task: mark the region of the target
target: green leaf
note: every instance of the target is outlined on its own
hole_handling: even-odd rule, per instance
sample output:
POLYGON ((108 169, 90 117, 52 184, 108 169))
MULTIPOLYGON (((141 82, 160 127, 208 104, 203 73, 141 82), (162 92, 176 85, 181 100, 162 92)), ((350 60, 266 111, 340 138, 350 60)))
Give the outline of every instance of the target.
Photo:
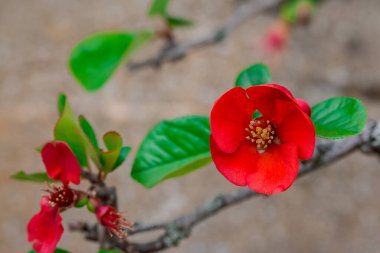
POLYGON ((166 15, 168 11, 168 7, 170 2, 170 0, 152 0, 152 3, 150 8, 148 12, 148 15, 151 16, 158 16, 156 15, 164 16, 166 15))
POLYGON ((123 252, 117 249, 102 249, 97 253, 121 253, 123 252))
POLYGON ((116 169, 118 167, 124 162, 128 155, 131 149, 130 147, 125 146, 121 148, 119 155, 113 167, 113 169, 116 169))
POLYGON ((66 98, 64 106, 62 104, 62 110, 60 119, 57 122, 55 126, 54 133, 55 140, 59 140, 64 141, 69 145, 73 152, 76 156, 79 162, 82 166, 87 167, 88 163, 87 155, 85 143, 84 134, 75 115, 72 110, 70 104, 66 98))
POLYGON ((146 32, 136 32, 132 33, 120 32, 112 32, 100 33, 90 36, 79 43, 72 51, 70 56, 69 65, 72 73, 81 85, 88 91, 95 91, 101 88, 107 81, 121 63, 125 60, 139 47, 148 41, 153 37, 153 33, 145 31, 146 32))
POLYGON ((249 67, 241 72, 238 76, 235 82, 235 86, 237 86, 241 87, 245 89, 256 85, 271 83, 272 81, 271 77, 270 72, 267 66, 263 64, 254 64, 249 67))
POLYGON ((105 151, 101 150, 100 152, 102 159, 102 170, 108 173, 113 171, 123 163, 129 153, 130 149, 130 147, 123 147, 123 142, 122 137, 118 133, 114 131, 110 131, 103 136, 103 140, 106 147, 108 151, 105 151))
POLYGON ((97 253, 121 253, 123 252, 117 249, 102 249, 97 253))
MULTIPOLYGON (((55 249, 54 253, 71 253, 69 251, 62 249, 59 248, 55 249)), ((37 253, 33 250, 29 250, 31 251, 28 251, 28 253, 37 253)))
POLYGON ((255 111, 252 115, 252 120, 256 120, 254 119, 259 118, 263 116, 261 112, 259 110, 255 110, 255 111))
POLYGON ((304 8, 309 8, 312 13, 314 12, 316 7, 319 2, 319 0, 288 0, 281 6, 280 11, 280 17, 284 20, 288 22, 293 24, 298 22, 299 21, 300 11, 304 8))
POLYGON ((209 118, 202 116, 187 116, 169 120, 161 121, 149 132, 143 141, 137 153, 132 169, 131 176, 137 181, 146 187, 150 188, 163 180, 178 176, 181 176, 206 165, 211 162, 209 146, 210 131, 209 118))
MULTIPOLYGON (((100 161, 98 156, 98 152, 93 145, 91 140, 85 133, 82 128, 67 99, 66 98, 61 106, 62 110, 60 119, 57 122, 55 126, 54 133, 55 140, 59 140, 64 141, 69 145, 73 152, 76 156, 81 166, 86 167, 88 166, 88 154, 89 154, 97 166, 100 166, 100 161)), ((82 125, 86 125, 86 131, 90 131, 87 124, 83 122, 83 117, 82 119, 82 125)))
POLYGON ((51 182, 55 182, 53 179, 49 178, 45 172, 27 174, 23 171, 20 171, 10 177, 13 179, 23 181, 37 182, 40 183, 51 182))
POLYGON ((67 99, 65 94, 62 93, 58 95, 58 101, 57 105, 59 114, 61 116, 64 110, 65 105, 66 103, 66 99, 67 99))
POLYGON ((319 137, 328 138, 342 138, 358 134, 363 130, 367 120, 367 113, 365 108, 361 101, 357 99, 349 97, 335 97, 324 101, 312 107, 312 112, 311 117, 316 129, 316 133, 319 137))
POLYGON ((167 15, 166 14, 165 18, 168 25, 172 27, 181 27, 192 26, 194 24, 193 21, 185 18, 175 16, 167 15))
POLYGON ((86 118, 82 115, 80 115, 79 118, 79 123, 83 131, 86 135, 96 150, 99 150, 98 142, 96 136, 96 134, 91 125, 86 118))
POLYGON ((84 206, 86 206, 89 201, 89 199, 87 195, 81 194, 83 195, 79 195, 79 199, 76 200, 75 205, 76 208, 80 208, 84 206))
POLYGON ((123 142, 122 138, 119 133, 118 133, 114 131, 110 131, 103 136, 103 140, 105 145, 108 150, 111 150, 121 148, 123 142))

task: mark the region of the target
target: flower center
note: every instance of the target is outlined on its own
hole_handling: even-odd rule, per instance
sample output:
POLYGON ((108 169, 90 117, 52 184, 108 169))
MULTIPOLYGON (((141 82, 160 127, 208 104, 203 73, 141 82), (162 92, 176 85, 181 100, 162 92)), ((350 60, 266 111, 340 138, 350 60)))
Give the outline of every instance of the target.
POLYGON ((58 208, 63 208, 71 206, 74 202, 76 198, 76 195, 74 191, 68 187, 62 186, 58 187, 53 185, 48 187, 46 191, 49 193, 49 203, 53 206, 60 207, 58 208))
POLYGON ((269 145, 274 142, 275 136, 275 131, 273 126, 271 125, 269 120, 266 120, 261 117, 250 121, 249 127, 245 129, 248 134, 246 137, 246 139, 256 145, 256 146, 259 151, 263 151, 268 148, 269 145))

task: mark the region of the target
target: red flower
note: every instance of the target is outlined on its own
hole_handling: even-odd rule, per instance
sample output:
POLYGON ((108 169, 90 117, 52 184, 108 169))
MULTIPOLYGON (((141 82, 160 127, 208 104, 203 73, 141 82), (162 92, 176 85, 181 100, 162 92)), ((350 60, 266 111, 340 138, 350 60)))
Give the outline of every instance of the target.
POLYGON ((290 29, 290 24, 285 21, 281 20, 278 20, 273 26, 265 36, 263 39, 262 43, 264 50, 265 50, 271 53, 279 53, 283 51, 288 41, 290 29))
POLYGON ((71 189, 68 184, 71 182, 78 185, 80 181, 81 168, 77 159, 65 142, 53 141, 45 145, 42 150, 41 155, 46 168, 47 174, 50 178, 61 181, 63 186, 50 185, 46 190, 48 194, 47 196, 43 196, 40 203, 41 207, 41 211, 32 217, 27 227, 28 237, 28 242, 34 242, 33 247, 37 253, 53 253, 63 232, 62 219, 59 212, 69 207, 72 207, 78 198, 78 191, 71 189))
POLYGON ((48 200, 50 205, 54 207, 58 207, 59 209, 64 208, 72 207, 74 205, 78 198, 80 193, 78 191, 74 190, 67 186, 58 186, 60 187, 53 185, 47 187, 46 191, 49 195, 45 196, 48 200))
POLYGON ((33 242, 33 246, 34 250, 38 253, 52 253, 55 249, 58 242, 59 241, 64 230, 61 223, 62 219, 59 213, 59 208, 50 206, 49 200, 45 197, 43 197, 40 203, 41 207, 41 211, 32 217, 28 224, 27 228, 28 236, 28 241, 33 242))
POLYGON ((215 104, 212 110, 210 119, 211 127, 211 135, 210 142, 212 158, 218 170, 231 182, 240 186, 246 186, 258 192, 268 195, 284 191, 290 187, 298 172, 299 160, 306 160, 312 158, 315 142, 315 130, 309 115, 311 110, 305 101, 295 99, 287 89, 275 84, 252 86, 246 90, 236 87, 225 93, 215 104), (257 110, 261 113, 262 117, 253 119, 253 113, 257 110))
POLYGON ((69 147, 65 142, 54 141, 46 144, 43 148, 41 152, 42 158, 45 165, 48 176, 53 179, 61 181, 64 185, 68 185, 69 182, 76 184, 80 183, 81 168, 77 159, 69 147))
POLYGON ((100 206, 96 208, 96 214, 97 218, 101 224, 103 224, 111 235, 113 234, 121 238, 127 236, 126 229, 132 229, 133 225, 133 223, 124 218, 122 214, 117 211, 116 209, 111 206, 105 205, 107 206, 100 206))

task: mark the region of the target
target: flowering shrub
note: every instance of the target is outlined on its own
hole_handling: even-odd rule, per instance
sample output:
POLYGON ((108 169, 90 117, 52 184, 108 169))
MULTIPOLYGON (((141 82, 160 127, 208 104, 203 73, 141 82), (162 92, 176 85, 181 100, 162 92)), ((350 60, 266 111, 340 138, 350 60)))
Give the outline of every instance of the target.
MULTIPOLYGON (((230 182, 241 187, 249 186, 246 195, 256 193, 269 195, 285 191, 291 186, 299 172, 300 162, 313 158, 317 137, 332 139, 346 138, 363 132, 367 119, 366 109, 359 100, 349 97, 330 98, 311 107, 305 100, 295 97, 286 87, 273 82, 269 69, 263 64, 253 64, 239 73, 233 87, 223 93, 210 110, 210 116, 190 115, 159 122, 147 133, 136 154, 131 170, 131 177, 149 189, 166 180, 186 175, 208 165, 213 162, 217 170, 230 182)), ((100 241, 100 253, 114 253, 121 249, 126 252, 154 252, 175 245, 190 234, 190 228, 199 221, 190 219, 177 219, 170 225, 160 224, 153 226, 146 226, 127 220, 117 207, 116 189, 108 185, 107 176, 121 168, 129 154, 131 147, 124 146, 122 136, 116 130, 104 133, 101 144, 93 127, 84 116, 76 116, 65 95, 59 94, 58 107, 59 118, 54 127, 54 140, 39 148, 46 171, 29 174, 21 171, 12 176, 14 179, 37 182, 49 182, 40 201, 40 211, 31 218, 27 226, 28 239, 36 253, 65 253, 69 251, 56 248, 64 231, 61 213, 72 208, 82 208, 95 215, 96 225, 71 224, 72 229, 86 233, 86 239, 100 241), (126 239, 127 233, 164 229, 165 233, 157 241, 144 244, 130 242, 126 239), (85 190, 73 189, 71 183, 79 187, 85 179, 91 185, 85 190)), ((161 31, 111 32, 95 34, 80 42, 72 51, 69 61, 70 70, 78 82, 88 91, 95 91, 103 87, 120 64, 136 50, 156 37, 164 37, 172 48, 175 43, 173 32, 174 27, 185 27, 194 24, 191 20, 173 15, 168 9, 169 0, 154 0, 149 11, 149 16, 157 16, 164 20, 166 27, 161 31)), ((290 0, 281 8, 279 21, 263 40, 270 50, 283 50, 289 39, 290 29, 295 24, 309 20, 319 0, 290 0)), ((199 215, 201 220, 209 217, 209 212, 241 200, 215 198, 217 207, 213 209, 206 205, 201 208, 206 213, 196 212, 191 217, 199 215)), ((221 40, 226 35, 219 31, 214 39, 221 40)))
POLYGON ((110 233, 116 235, 121 238, 127 236, 126 229, 131 229, 133 224, 128 221, 114 208, 107 205, 102 205, 100 201, 95 197, 88 193, 73 189, 69 185, 70 182, 78 185, 80 182, 81 168, 79 163, 74 154, 66 143, 61 141, 54 141, 46 144, 41 151, 42 159, 45 165, 47 176, 62 183, 62 186, 50 185, 46 188, 47 195, 42 196, 40 203, 41 211, 32 217, 27 227, 28 237, 28 241, 33 243, 34 250, 38 253, 50 253, 54 251, 64 231, 62 224, 62 218, 60 213, 75 206, 78 207, 88 204, 89 210, 95 213, 100 223, 104 225, 110 233))
MULTIPOLYGON (((289 90, 282 86, 273 83, 268 68, 262 64, 255 64, 242 71, 237 77, 235 87, 224 93, 215 103, 211 111, 210 118, 203 116, 187 116, 160 122, 147 134, 138 151, 132 167, 131 175, 136 181, 149 188, 165 180, 185 175, 207 165, 212 161, 220 173, 236 186, 247 186, 257 192, 268 195, 282 192, 289 188, 297 176, 301 160, 307 160, 312 158, 315 146, 316 136, 328 138, 342 138, 361 133, 367 118, 365 109, 359 100, 346 97, 339 97, 326 100, 310 108, 307 102, 299 98, 295 98, 289 90)), ((28 239, 37 253, 50 253, 54 251, 64 231, 60 213, 74 207, 78 208, 86 206, 88 211, 95 214, 99 224, 105 227, 111 237, 126 238, 127 232, 133 230, 133 223, 129 221, 117 210, 114 191, 105 184, 106 176, 120 167, 128 155, 130 148, 123 145, 122 137, 115 131, 108 132, 103 137, 105 149, 101 148, 93 128, 83 116, 76 117, 64 95, 59 95, 58 106, 60 117, 54 129, 56 140, 48 143, 41 148, 41 156, 46 169, 46 173, 27 174, 21 171, 12 177, 17 179, 40 182, 53 181, 62 183, 49 185, 40 203, 41 211, 32 217, 27 227, 28 239), (73 189, 69 183, 79 185, 81 175, 92 184, 87 191, 73 189), (89 169, 91 161, 97 168, 97 174, 89 169)))

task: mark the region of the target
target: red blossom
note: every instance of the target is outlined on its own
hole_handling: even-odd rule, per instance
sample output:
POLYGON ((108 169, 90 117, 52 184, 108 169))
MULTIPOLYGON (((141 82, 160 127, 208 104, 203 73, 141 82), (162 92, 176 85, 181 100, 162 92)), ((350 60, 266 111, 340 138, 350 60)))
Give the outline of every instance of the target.
POLYGON ((65 142, 58 141, 54 141, 46 144, 43 148, 41 152, 42 158, 45 165, 48 176, 53 179, 61 181, 64 185, 68 185, 69 181, 75 184, 80 184, 81 167, 77 159, 69 147, 65 142))
POLYGON ((294 98, 290 91, 280 85, 272 84, 252 86, 246 90, 236 87, 228 91, 217 100, 212 110, 210 119, 211 127, 211 135, 210 142, 212 158, 218 170, 231 182, 240 186, 246 186, 258 192, 268 195, 284 191, 289 188, 298 173, 299 160, 308 160, 313 156, 315 141, 315 130, 310 117, 310 108, 305 101, 294 98), (252 115, 257 109, 263 117, 253 119, 252 115))
POLYGON ((28 242, 33 242, 33 246, 34 250, 38 253, 53 253, 55 249, 57 244, 61 237, 64 230, 61 223, 62 219, 60 215, 58 207, 52 207, 46 197, 43 197, 40 202, 41 208, 40 212, 33 216, 29 222, 27 227, 28 237, 28 242))
POLYGON ((284 50, 289 38, 290 28, 290 24, 285 21, 281 20, 278 20, 272 27, 264 37, 262 43, 263 49, 270 53, 274 53, 274 54, 282 52, 284 50))
POLYGON ((103 224, 111 235, 115 235, 121 238, 127 236, 126 229, 132 229, 133 225, 133 223, 129 221, 120 213, 114 208, 111 206, 106 205, 104 206, 100 206, 96 208, 96 214, 97 218, 101 224, 103 224))
POLYGON ((46 191, 48 194, 46 197, 48 198, 49 202, 50 205, 55 207, 62 208, 66 208, 71 207, 74 205, 78 198, 79 192, 70 188, 69 186, 61 186, 51 185, 47 187, 46 191))

